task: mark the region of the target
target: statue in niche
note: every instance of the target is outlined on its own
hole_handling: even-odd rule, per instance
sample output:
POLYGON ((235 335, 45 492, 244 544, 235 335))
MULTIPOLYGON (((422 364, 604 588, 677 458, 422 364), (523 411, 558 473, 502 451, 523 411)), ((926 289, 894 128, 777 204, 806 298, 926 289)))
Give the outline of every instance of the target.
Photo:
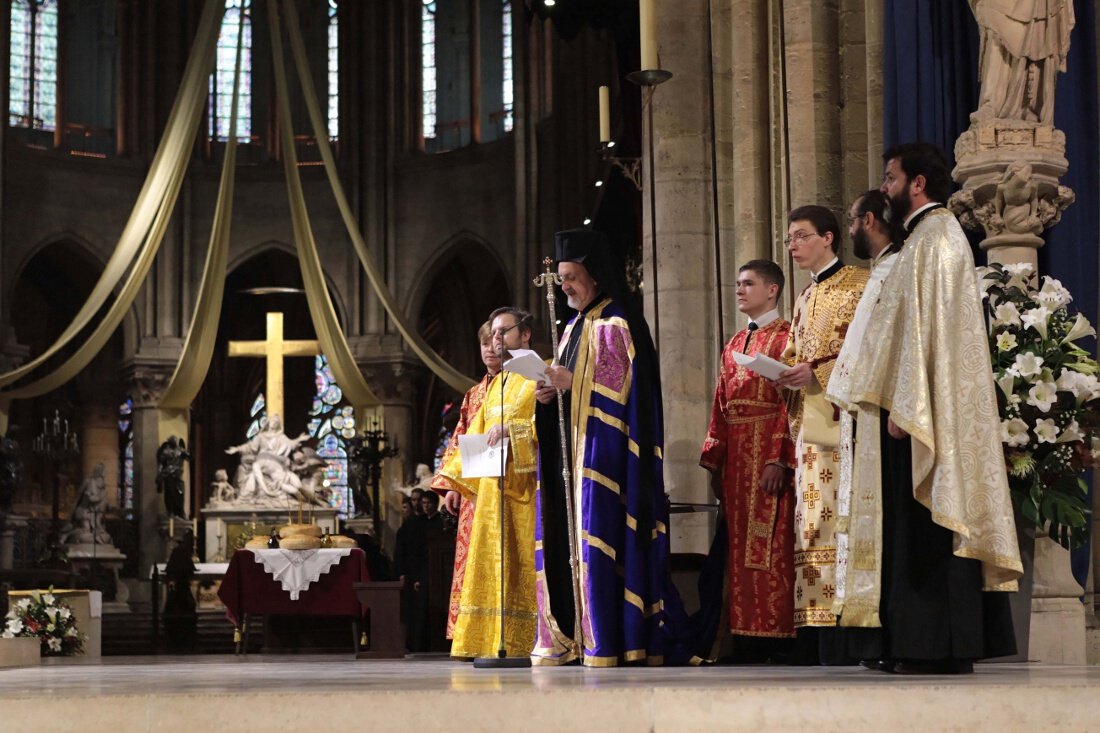
POLYGON ((7 436, 2 436, 0 440, 0 514, 7 514, 11 512, 14 500, 15 492, 22 480, 23 467, 18 444, 15 440, 7 436))
POLYGON ((1031 178, 1033 169, 1029 163, 1022 161, 1017 161, 1008 166, 997 186, 994 202, 995 209, 1007 231, 1016 234, 1040 235, 1044 226, 1038 216, 1038 186, 1031 178))
POLYGON ((969 0, 980 31, 979 77, 981 81, 979 107, 971 116, 972 122, 994 119, 1019 120, 1053 126, 1055 81, 1058 71, 1065 71, 1071 31, 1075 23, 1073 0, 969 0))
POLYGON ((252 439, 240 445, 226 449, 226 454, 241 454, 241 466, 237 473, 238 503, 260 505, 285 506, 288 497, 297 497, 302 486, 300 479, 291 466, 292 453, 309 437, 304 433, 291 440, 283 431, 281 419, 277 414, 270 416, 267 425, 252 439))
POLYGON ((107 500, 104 474, 105 468, 103 462, 98 462, 91 475, 86 478, 80 488, 77 499, 68 523, 62 527, 59 541, 63 544, 100 544, 113 545, 112 539, 105 527, 105 517, 108 505, 107 500))
POLYGON ((175 516, 186 518, 184 507, 184 461, 192 458, 187 451, 184 440, 175 436, 170 436, 158 449, 156 455, 158 468, 156 478, 157 493, 163 493, 165 508, 169 516, 175 516))

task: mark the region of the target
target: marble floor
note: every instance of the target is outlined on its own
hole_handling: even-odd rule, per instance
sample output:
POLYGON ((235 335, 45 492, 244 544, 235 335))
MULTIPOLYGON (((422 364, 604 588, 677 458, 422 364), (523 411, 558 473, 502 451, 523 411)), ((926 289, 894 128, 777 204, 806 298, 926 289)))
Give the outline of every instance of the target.
POLYGON ((0 731, 77 731, 81 733, 145 731, 436 731, 652 731, 845 731, 1031 731, 1052 728, 1060 732, 1100 730, 1100 668, 1023 664, 986 664, 968 676, 900 676, 852 668, 733 667, 584 669, 577 667, 490 671, 447 660, 361 661, 335 656, 253 656, 245 658, 214 656, 48 661, 40 667, 0 670, 0 731))

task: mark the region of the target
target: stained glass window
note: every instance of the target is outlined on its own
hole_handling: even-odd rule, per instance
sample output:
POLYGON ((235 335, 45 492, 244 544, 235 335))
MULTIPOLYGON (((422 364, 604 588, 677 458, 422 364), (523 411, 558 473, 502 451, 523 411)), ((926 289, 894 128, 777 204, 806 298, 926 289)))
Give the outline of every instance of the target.
POLYGON ((339 135, 339 73, 338 10, 336 0, 328 0, 328 121, 328 132, 330 140, 335 141, 339 135))
POLYGON ((9 68, 9 125, 51 131, 56 128, 57 93, 58 13, 57 0, 13 0, 11 5, 9 68))
POLYGON ((211 140, 227 141, 229 131, 238 35, 238 29, 242 30, 243 36, 237 127, 236 133, 240 142, 247 142, 251 136, 252 110, 251 70, 252 48, 251 0, 226 0, 226 8, 217 44, 215 73, 210 78, 209 95, 209 134, 211 140), (241 25, 241 13, 244 13, 243 29, 241 25))
POLYGON ((421 42, 422 48, 422 118, 423 136, 425 140, 436 137, 437 82, 436 65, 436 0, 422 0, 421 28, 422 32, 421 42))
POLYGON ((351 495, 348 482, 347 440, 354 437, 356 433, 354 410, 344 399, 343 392, 337 384, 327 359, 323 354, 315 357, 315 381, 316 391, 311 407, 308 431, 311 438, 317 439, 317 454, 326 461, 327 466, 324 472, 322 494, 342 517, 354 516, 354 499, 351 495))
POLYGON ((246 432, 247 439, 250 440, 256 436, 267 424, 266 403, 264 393, 260 392, 254 400, 250 410, 250 414, 251 422, 246 432))
POLYGON ((134 509, 134 460, 133 401, 131 397, 127 397, 119 406, 118 411, 119 417, 118 421, 120 450, 119 493, 119 505, 128 512, 134 509))
POLYGON ((502 0, 502 34, 503 50, 502 54, 503 72, 502 95, 504 114, 503 124, 505 132, 511 132, 514 124, 513 113, 514 106, 513 83, 513 56, 512 33, 512 0, 502 0))

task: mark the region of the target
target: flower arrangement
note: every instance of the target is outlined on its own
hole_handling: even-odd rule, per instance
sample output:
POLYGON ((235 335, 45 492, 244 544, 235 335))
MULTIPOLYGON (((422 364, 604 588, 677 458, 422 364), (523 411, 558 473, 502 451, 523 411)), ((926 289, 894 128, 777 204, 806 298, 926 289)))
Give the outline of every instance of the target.
POLYGON ((69 605, 54 595, 52 586, 47 592, 34 591, 30 597, 21 599, 12 606, 5 619, 6 623, 0 638, 35 637, 40 638, 41 652, 42 656, 68 656, 82 653, 85 636, 77 629, 75 619, 69 605))
POLYGON ((1040 279, 1027 262, 980 268, 990 322, 990 350, 996 380, 1009 485, 1022 517, 1067 548, 1079 547, 1088 539, 1087 485, 1080 474, 1100 464, 1100 365, 1075 342, 1096 332, 1082 314, 1071 314, 1067 306, 1073 298, 1058 280, 1047 276, 1040 279))

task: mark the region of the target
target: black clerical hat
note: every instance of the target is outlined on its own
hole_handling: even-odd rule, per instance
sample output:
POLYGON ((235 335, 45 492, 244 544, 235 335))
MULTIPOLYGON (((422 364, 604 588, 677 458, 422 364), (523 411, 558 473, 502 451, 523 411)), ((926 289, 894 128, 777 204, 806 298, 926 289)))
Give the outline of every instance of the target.
POLYGON ((607 236, 602 232, 585 228, 578 228, 556 232, 555 237, 555 262, 565 262, 585 263, 586 259, 596 253, 597 257, 608 249, 609 243, 607 236))

